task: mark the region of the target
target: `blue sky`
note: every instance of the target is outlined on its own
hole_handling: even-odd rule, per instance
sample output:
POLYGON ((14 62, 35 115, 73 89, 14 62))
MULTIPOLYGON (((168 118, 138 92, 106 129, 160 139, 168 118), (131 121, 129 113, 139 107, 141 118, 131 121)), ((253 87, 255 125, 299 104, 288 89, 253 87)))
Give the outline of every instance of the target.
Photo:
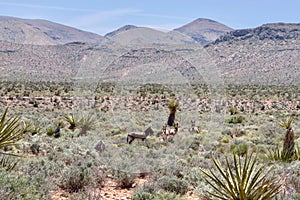
POLYGON ((0 15, 32 19, 44 19, 74 27, 103 35, 124 25, 131 24, 141 26, 146 26, 163 30, 168 30, 179 27, 192 21, 198 18, 206 18, 218 21, 232 28, 237 29, 256 27, 266 23, 281 22, 300 23, 300 0, 196 0, 100 0, 4 0, 0 0, 0 15))

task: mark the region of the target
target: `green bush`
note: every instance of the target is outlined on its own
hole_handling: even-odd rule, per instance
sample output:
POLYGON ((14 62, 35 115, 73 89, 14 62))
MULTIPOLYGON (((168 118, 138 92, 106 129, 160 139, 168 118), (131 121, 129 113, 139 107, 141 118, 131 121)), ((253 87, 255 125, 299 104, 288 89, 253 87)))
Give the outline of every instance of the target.
POLYGON ((88 168, 81 166, 83 167, 76 166, 72 166, 72 167, 65 169, 62 175, 59 185, 62 189, 70 193, 78 192, 84 190, 84 187, 87 186, 91 178, 88 168))
POLYGON ((189 185, 188 185, 187 181, 174 177, 170 177, 164 176, 158 180, 158 184, 159 188, 163 189, 164 190, 169 192, 173 192, 177 194, 183 195, 187 193, 189 189, 189 185))
POLYGON ((44 197, 40 194, 39 195, 38 185, 30 179, 31 178, 14 172, 9 172, 2 170, 0 170, 0 195, 1 199, 5 199, 24 200, 47 199, 48 198, 44 197))
POLYGON ((242 143, 237 145, 233 144, 230 147, 231 152, 234 154, 236 154, 240 156, 243 156, 247 154, 249 147, 250 146, 246 143, 242 143))
POLYGON ((114 177, 118 184, 121 188, 131 188, 132 186, 135 182, 135 180, 137 176, 137 174, 124 171, 116 170, 114 172, 114 177))
POLYGON ((245 120, 245 117, 240 115, 238 116, 234 115, 236 116, 232 116, 226 120, 226 123, 230 123, 234 124, 241 123, 245 120))

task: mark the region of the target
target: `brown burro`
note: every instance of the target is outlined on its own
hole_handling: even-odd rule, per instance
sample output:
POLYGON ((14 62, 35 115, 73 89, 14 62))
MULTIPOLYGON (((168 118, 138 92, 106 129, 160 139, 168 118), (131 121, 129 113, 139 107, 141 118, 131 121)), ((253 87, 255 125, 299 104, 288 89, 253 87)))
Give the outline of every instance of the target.
POLYGON ((131 144, 135 139, 138 139, 143 141, 150 135, 154 135, 154 132, 150 126, 149 128, 148 128, 143 132, 134 132, 128 133, 127 138, 127 143, 131 144))

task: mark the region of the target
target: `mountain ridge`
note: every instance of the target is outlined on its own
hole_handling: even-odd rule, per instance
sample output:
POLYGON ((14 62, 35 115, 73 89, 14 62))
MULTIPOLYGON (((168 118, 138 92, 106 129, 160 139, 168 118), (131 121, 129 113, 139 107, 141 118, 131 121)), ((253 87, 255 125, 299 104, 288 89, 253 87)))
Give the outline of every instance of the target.
POLYGON ((53 45, 69 43, 74 42, 99 43, 104 39, 103 36, 97 35, 97 34, 85 31, 68 26, 46 20, 40 19, 25 19, 6 16, 0 16, 0 34, 0 40, 22 44, 48 45, 53 45))

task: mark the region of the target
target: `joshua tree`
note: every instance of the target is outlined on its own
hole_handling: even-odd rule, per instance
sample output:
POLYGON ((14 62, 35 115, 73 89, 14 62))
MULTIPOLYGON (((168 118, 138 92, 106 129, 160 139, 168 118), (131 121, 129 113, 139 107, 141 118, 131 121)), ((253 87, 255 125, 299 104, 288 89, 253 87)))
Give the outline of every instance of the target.
POLYGON ((291 116, 285 121, 282 121, 279 125, 286 129, 286 132, 284 141, 283 145, 282 156, 283 156, 287 159, 288 159, 292 158, 295 152, 294 132, 294 130, 292 126, 291 125, 294 118, 295 117, 291 116))
POLYGON ((171 99, 168 104, 168 109, 169 107, 170 112, 167 123, 168 124, 166 125, 173 126, 175 125, 174 120, 175 122, 175 116, 177 109, 179 105, 179 102, 177 100, 171 99))

